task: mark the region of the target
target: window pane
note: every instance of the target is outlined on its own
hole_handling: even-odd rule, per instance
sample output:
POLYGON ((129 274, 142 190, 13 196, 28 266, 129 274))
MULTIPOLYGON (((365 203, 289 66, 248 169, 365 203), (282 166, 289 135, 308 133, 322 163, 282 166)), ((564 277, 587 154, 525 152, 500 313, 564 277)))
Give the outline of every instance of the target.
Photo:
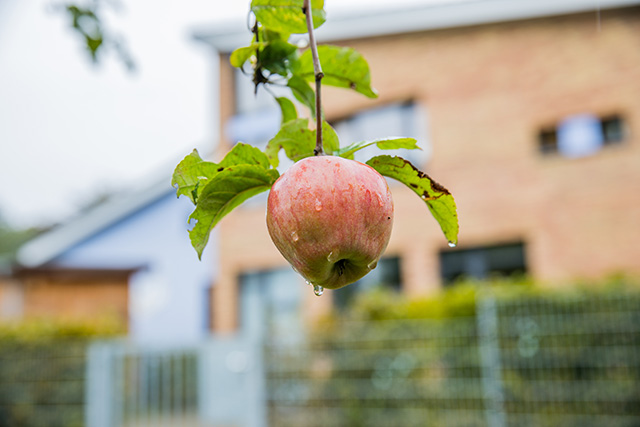
POLYGON ((513 244, 489 246, 465 249, 448 250, 440 253, 441 278, 446 285, 461 279, 468 278, 483 280, 495 275, 502 276, 508 276, 514 274, 523 274, 527 272, 524 244, 519 242, 513 244))
POLYGON ((361 112, 349 118, 333 123, 342 145, 345 146, 355 142, 376 140, 382 137, 411 137, 417 139, 418 144, 423 150, 381 150, 374 146, 363 149, 355 154, 355 160, 365 161, 374 156, 384 154, 401 156, 420 168, 428 159, 431 152, 427 134, 427 113, 424 107, 414 103, 397 103, 361 112))
POLYGON ((621 142, 624 138, 625 129, 624 122, 621 117, 617 116, 611 116, 602 119, 601 125, 605 144, 609 144, 614 143, 621 142))
POLYGON ((539 139, 539 145, 540 151, 544 154, 554 153, 557 152, 557 133, 555 127, 550 129, 544 129, 540 131, 538 139, 539 139))
POLYGON ((291 268, 280 268, 276 269, 245 273, 240 276, 241 304, 240 320, 243 331, 251 333, 263 334, 267 332, 275 339, 281 338, 288 341, 299 339, 303 336, 303 331, 300 311, 303 291, 310 291, 297 274, 291 268))
POLYGON ((557 126, 541 129, 538 134, 538 144, 541 154, 559 153, 566 157, 577 158, 594 154, 601 150, 603 146, 618 143, 625 139, 627 130, 623 119, 617 115, 598 117, 591 114, 580 114, 565 118, 557 126))
POLYGON ((557 131, 558 135, 558 150, 562 155, 573 158, 591 155, 597 152, 602 148, 603 142, 603 136, 600 121, 598 117, 588 114, 584 114, 568 117, 559 124, 557 131))

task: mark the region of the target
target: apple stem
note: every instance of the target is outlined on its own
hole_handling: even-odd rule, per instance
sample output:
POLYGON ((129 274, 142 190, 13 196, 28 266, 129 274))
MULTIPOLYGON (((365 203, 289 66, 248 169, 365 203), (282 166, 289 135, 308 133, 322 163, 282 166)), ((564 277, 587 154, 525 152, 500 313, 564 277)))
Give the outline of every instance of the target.
POLYGON ((306 21, 309 37, 309 43, 312 55, 315 79, 316 91, 315 105, 316 107, 316 146, 314 150, 314 155, 316 156, 323 155, 322 119, 321 96, 321 81, 324 76, 319 59, 314 32, 312 16, 312 9, 310 4, 310 0, 304 0, 303 5, 303 9, 306 16, 306 21))

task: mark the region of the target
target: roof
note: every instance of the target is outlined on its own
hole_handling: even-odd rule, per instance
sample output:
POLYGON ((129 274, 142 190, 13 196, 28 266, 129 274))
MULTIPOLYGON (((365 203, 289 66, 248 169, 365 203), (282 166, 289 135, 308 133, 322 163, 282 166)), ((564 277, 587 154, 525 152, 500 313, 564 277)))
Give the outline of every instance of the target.
MULTIPOLYGON (((25 277, 44 276, 67 280, 80 280, 88 278, 91 279, 99 278, 103 280, 109 280, 113 279, 118 280, 122 278, 126 278, 140 270, 144 269, 144 266, 128 268, 74 268, 66 267, 60 268, 45 266, 40 267, 18 267, 13 270, 13 276, 18 278, 25 277)), ((119 282, 122 284, 126 284, 126 282, 119 282)))
MULTIPOLYGON (((449 28, 537 18, 603 10, 640 5, 640 0, 455 0, 446 2, 430 2, 423 5, 392 9, 376 10, 369 12, 360 10, 341 14, 328 12, 329 18, 325 24, 317 30, 317 37, 320 42, 326 42, 449 28)), ((221 53, 228 53, 248 43, 249 35, 244 22, 237 21, 215 24, 194 32, 194 38, 208 44, 221 53)))
POLYGON ((18 251, 16 259, 19 266, 33 268, 42 266, 53 260, 81 242, 138 211, 175 190, 169 185, 169 181, 165 176, 162 180, 134 191, 118 194, 87 212, 82 213, 68 221, 38 236, 24 244, 18 251))

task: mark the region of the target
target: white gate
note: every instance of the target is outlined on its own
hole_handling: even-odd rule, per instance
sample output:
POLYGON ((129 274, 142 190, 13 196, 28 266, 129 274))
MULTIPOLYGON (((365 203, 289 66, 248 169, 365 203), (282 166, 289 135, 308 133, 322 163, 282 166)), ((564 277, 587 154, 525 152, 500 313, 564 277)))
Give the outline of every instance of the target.
POLYGON ((268 422, 263 343, 269 337, 283 335, 294 341, 301 339, 302 324, 299 320, 301 287, 291 287, 291 280, 299 280, 291 269, 249 275, 241 281, 240 333, 229 336, 213 336, 192 347, 174 347, 137 345, 123 341, 96 342, 90 346, 88 353, 86 394, 87 398, 86 427, 165 426, 265 427, 268 422))
POLYGON ((87 399, 86 416, 86 427, 155 426, 169 426, 202 427, 214 426, 245 427, 262 427, 266 421, 264 391, 260 347, 240 337, 212 339, 192 347, 172 347, 136 345, 121 341, 106 341, 93 343, 88 351, 86 394, 87 399))

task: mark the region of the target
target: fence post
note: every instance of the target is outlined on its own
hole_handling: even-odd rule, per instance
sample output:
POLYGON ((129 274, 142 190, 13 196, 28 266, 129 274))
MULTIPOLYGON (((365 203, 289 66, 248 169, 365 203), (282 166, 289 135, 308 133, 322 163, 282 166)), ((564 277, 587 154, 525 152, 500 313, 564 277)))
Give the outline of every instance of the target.
POLYGON ((501 368, 498 328, 498 320, 495 296, 490 292, 478 293, 476 301, 477 312, 476 316, 478 331, 479 351, 482 375, 482 385, 485 404, 485 415, 488 427, 506 427, 506 415, 504 411, 504 398, 502 389, 501 368))
POLYGON ((265 427, 267 423, 267 406, 265 389, 264 368, 260 342, 245 334, 239 334, 233 337, 216 337, 209 341, 200 354, 200 397, 199 402, 201 418, 206 421, 207 425, 217 425, 245 427, 265 427))
POLYGON ((114 413, 113 402, 113 353, 112 348, 108 343, 100 342, 92 342, 88 348, 86 358, 85 399, 85 425, 88 427, 112 427, 114 421, 113 417, 114 413))
POLYGON ((252 360, 252 370, 248 378, 248 397, 250 404, 251 411, 249 412, 247 422, 250 427, 266 427, 268 415, 267 410, 266 379, 264 361, 264 345, 261 339, 251 339, 248 344, 252 360))

